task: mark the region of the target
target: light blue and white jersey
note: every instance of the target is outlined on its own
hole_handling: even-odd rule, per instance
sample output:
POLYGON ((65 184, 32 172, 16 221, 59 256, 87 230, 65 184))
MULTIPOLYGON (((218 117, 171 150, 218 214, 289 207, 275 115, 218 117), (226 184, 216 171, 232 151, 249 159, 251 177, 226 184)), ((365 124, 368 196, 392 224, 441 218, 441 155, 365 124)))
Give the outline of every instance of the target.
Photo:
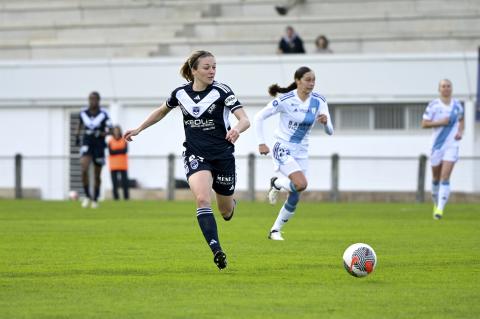
POLYGON ((309 134, 316 121, 316 119, 319 115, 324 114, 328 116, 328 122, 325 126, 325 132, 330 135, 333 134, 333 127, 325 97, 313 91, 308 98, 303 102, 297 95, 297 90, 293 90, 273 100, 255 116, 257 138, 258 144, 265 144, 263 128, 263 120, 277 113, 280 115, 280 123, 274 134, 275 139, 280 142, 289 146, 290 150, 296 154, 296 157, 308 157, 308 152, 309 134))
POLYGON ((439 97, 429 103, 423 115, 423 120, 436 121, 449 117, 450 121, 448 125, 433 128, 432 141, 432 150, 436 150, 454 146, 458 146, 459 141, 454 139, 459 127, 459 120, 463 119, 464 115, 464 108, 458 100, 452 98, 449 106, 443 103, 439 97))

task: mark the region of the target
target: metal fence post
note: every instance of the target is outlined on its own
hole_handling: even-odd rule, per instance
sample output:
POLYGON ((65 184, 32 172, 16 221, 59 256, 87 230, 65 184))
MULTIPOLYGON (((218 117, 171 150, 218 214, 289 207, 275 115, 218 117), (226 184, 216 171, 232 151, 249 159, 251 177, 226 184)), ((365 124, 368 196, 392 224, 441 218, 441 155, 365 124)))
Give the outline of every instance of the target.
POLYGON ((337 154, 332 154, 331 159, 331 183, 330 200, 336 203, 339 199, 339 155, 337 154))
POLYGON ((171 201, 175 199, 175 193, 174 195, 175 189, 175 180, 174 176, 175 160, 175 156, 174 154, 170 154, 168 155, 168 159, 167 170, 168 168, 167 177, 167 200, 171 201))
POLYGON ((17 153, 15 156, 15 198, 20 200, 23 196, 22 189, 22 155, 17 153))
POLYGON ((248 164, 247 162, 248 170, 248 190, 247 192, 248 200, 253 201, 255 201, 255 155, 254 153, 250 153, 249 155, 248 153, 248 164))
POLYGON ((424 202, 425 200, 425 190, 426 170, 426 166, 427 156, 423 154, 419 157, 418 175, 417 182, 416 202, 424 202))

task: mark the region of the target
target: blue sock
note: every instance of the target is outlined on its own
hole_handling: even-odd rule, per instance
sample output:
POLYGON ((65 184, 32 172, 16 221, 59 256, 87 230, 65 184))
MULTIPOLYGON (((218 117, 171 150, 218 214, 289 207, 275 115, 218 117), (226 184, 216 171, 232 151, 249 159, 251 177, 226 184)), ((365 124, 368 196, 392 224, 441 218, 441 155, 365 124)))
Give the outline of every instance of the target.
POLYGON ((446 181, 441 181, 438 196, 438 209, 443 210, 448 201, 450 193, 450 184, 448 180, 444 180, 446 181))
POLYGON ((296 188, 293 182, 290 182, 289 187, 290 185, 290 192, 294 193, 298 193, 297 192, 296 188))
POLYGON ((298 203, 300 197, 298 192, 290 192, 288 197, 284 205, 285 209, 293 213, 295 211, 297 203, 298 203))
POLYGON ((284 224, 288 222, 290 218, 294 215, 297 203, 298 203, 300 197, 298 192, 290 192, 288 197, 284 204, 280 210, 278 215, 271 229, 272 232, 274 230, 279 231, 283 228, 284 224))
POLYGON ((217 226, 213 213, 210 207, 203 208, 197 208, 197 218, 199 225, 206 240, 209 246, 213 253, 221 249, 218 237, 217 226))

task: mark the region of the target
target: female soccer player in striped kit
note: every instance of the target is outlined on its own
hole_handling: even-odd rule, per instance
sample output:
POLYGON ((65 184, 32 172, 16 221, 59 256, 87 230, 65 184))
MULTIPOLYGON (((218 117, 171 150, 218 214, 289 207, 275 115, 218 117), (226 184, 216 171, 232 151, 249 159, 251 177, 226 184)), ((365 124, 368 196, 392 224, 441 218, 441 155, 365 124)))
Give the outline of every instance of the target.
POLYGON ((268 198, 271 204, 276 204, 278 192, 283 189, 289 192, 288 198, 282 207, 270 231, 268 238, 274 240, 284 240, 281 234, 281 230, 284 225, 294 214, 301 192, 307 188, 307 180, 306 175, 308 167, 308 146, 309 134, 315 122, 320 122, 324 127, 324 131, 329 135, 333 135, 333 127, 325 97, 313 91, 315 84, 315 74, 310 68, 303 66, 296 70, 293 81, 286 89, 275 84, 269 87, 269 94, 274 97, 279 93, 286 93, 273 100, 255 116, 256 132, 260 154, 265 155, 269 153, 270 149, 265 142, 263 124, 264 120, 275 114, 280 114, 280 123, 274 134, 275 141, 272 153, 275 171, 280 172, 283 177, 272 177, 268 198))
POLYGON ((459 142, 462 138, 464 130, 464 111, 463 107, 459 101, 452 98, 452 85, 451 81, 447 79, 442 79, 439 84, 439 90, 440 96, 429 103, 423 116, 422 125, 423 128, 433 128, 432 139, 432 146, 430 159, 432 170, 432 198, 434 205, 433 214, 433 218, 437 220, 443 218, 443 211, 445 206, 448 201, 450 193, 450 177, 455 164, 458 159, 459 146, 459 142))
POLYGON ((158 108, 151 113, 137 129, 126 131, 124 138, 128 141, 145 129, 161 120, 174 108, 179 107, 183 114, 183 122, 185 134, 184 151, 183 155, 185 171, 190 188, 195 198, 197 207, 197 220, 207 243, 214 255, 214 262, 220 270, 227 266, 226 253, 221 249, 216 223, 211 206, 211 193, 212 187, 216 194, 217 206, 224 219, 229 221, 233 216, 236 202, 233 198, 236 180, 234 145, 241 133, 250 126, 249 120, 242 106, 231 89, 227 85, 213 80, 216 73, 216 59, 209 51, 195 51, 182 66, 180 73, 189 82, 173 90, 169 98, 158 108), (228 117, 231 112, 239 122, 231 128, 228 117))
POLYGON ((82 175, 82 181, 85 194, 86 197, 82 200, 82 207, 87 208, 87 207, 98 208, 98 199, 100 194, 101 178, 101 173, 105 160, 105 151, 106 145, 105 138, 111 131, 112 127, 111 120, 108 113, 104 108, 100 106, 100 102, 101 98, 98 92, 94 91, 89 94, 89 103, 88 107, 82 109, 79 115, 79 122, 76 135, 76 143, 80 148, 80 160, 82 175), (94 165, 94 190, 93 197, 90 192, 89 177, 89 167, 92 162, 94 165), (83 136, 80 140, 80 135, 83 130, 83 136))

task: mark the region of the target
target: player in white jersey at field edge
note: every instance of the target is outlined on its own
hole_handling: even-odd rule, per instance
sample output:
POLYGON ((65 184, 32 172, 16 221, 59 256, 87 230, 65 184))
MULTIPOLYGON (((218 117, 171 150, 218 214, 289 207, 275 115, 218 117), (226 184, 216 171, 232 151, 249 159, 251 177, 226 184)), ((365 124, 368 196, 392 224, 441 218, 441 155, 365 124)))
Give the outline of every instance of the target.
POLYGON ((442 79, 439 84, 439 90, 440 96, 429 103, 423 116, 422 128, 433 128, 431 153, 430 158, 432 170, 432 199, 434 204, 433 219, 442 219, 445 205, 448 201, 450 193, 450 177, 459 154, 459 142, 462 138, 464 130, 464 109, 460 102, 452 97, 452 85, 451 81, 447 79, 442 79))
POLYGON ((249 120, 242 106, 231 89, 226 85, 214 80, 216 72, 216 58, 208 51, 195 51, 182 66, 180 73, 189 82, 173 90, 168 100, 151 113, 138 128, 126 132, 124 136, 126 140, 131 141, 133 136, 137 135, 146 128, 160 121, 174 108, 179 107, 183 114, 183 122, 185 134, 184 151, 183 155, 185 171, 190 188, 195 198, 197 207, 196 212, 199 225, 206 241, 214 255, 214 262, 220 270, 227 266, 226 255, 222 249, 219 241, 216 222, 211 207, 211 193, 212 187, 216 194, 217 207, 226 221, 232 219, 236 203, 233 197, 236 181, 234 145, 241 133, 250 126, 249 120), (235 127, 230 126, 228 119, 230 112, 239 120, 235 127))
POLYGON ((263 155, 270 153, 270 148, 266 145, 263 126, 264 120, 276 114, 280 115, 279 125, 274 134, 275 141, 272 150, 272 155, 275 171, 281 173, 281 177, 272 177, 268 196, 271 204, 276 204, 278 192, 283 189, 289 193, 286 201, 282 207, 270 231, 268 238, 274 240, 283 240, 281 232, 284 225, 294 214, 300 197, 300 193, 307 188, 308 152, 309 134, 316 121, 324 125, 324 131, 329 135, 333 135, 333 127, 325 97, 313 91, 315 84, 315 74, 310 68, 303 66, 296 70, 293 81, 286 89, 275 84, 269 87, 269 94, 274 97, 279 93, 286 93, 273 100, 255 116, 255 122, 259 153, 263 155))

